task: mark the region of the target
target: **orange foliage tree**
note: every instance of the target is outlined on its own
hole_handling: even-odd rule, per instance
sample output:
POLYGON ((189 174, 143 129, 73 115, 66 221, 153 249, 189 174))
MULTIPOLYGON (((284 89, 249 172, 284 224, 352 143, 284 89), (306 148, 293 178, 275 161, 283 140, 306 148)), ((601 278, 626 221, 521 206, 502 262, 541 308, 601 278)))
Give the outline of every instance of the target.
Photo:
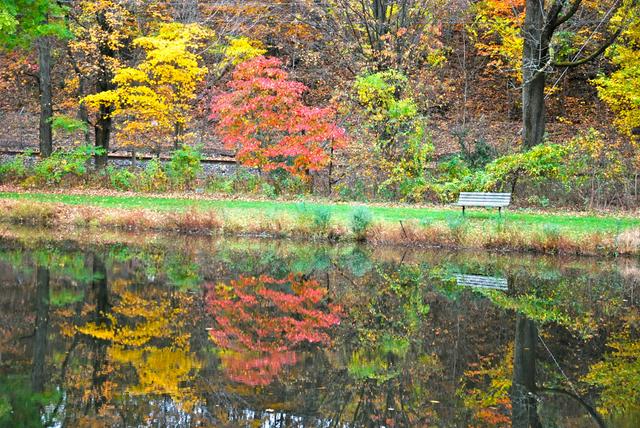
POLYGON ((228 85, 231 91, 214 96, 211 106, 212 113, 211 119, 216 120, 215 130, 229 149, 235 149, 237 159, 244 165, 258 168, 265 171, 283 170, 304 178, 309 171, 320 170, 330 162, 330 149, 342 147, 346 142, 345 131, 334 123, 335 112, 331 107, 321 108, 305 106, 301 95, 308 89, 303 83, 290 80, 280 59, 258 56, 237 66, 228 85))

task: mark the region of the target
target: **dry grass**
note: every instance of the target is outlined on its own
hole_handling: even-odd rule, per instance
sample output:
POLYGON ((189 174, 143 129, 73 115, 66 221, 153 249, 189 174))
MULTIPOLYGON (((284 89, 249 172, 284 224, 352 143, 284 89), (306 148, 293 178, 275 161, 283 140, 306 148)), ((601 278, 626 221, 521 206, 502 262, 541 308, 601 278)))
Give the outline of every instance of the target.
POLYGON ((221 229, 223 225, 223 223, 218 214, 214 210, 203 211, 192 208, 184 212, 173 212, 166 214, 162 220, 162 229, 167 229, 181 233, 194 234, 212 234, 221 229))
MULTIPOLYGON (((224 211, 191 209, 182 212, 176 211, 163 212, 141 209, 104 208, 61 204, 19 201, 5 201, 0 207, 0 222, 43 226, 69 229, 88 228, 103 230, 174 232, 185 234, 288 237, 310 240, 354 240, 358 238, 345 221, 331 220, 320 227, 309 220, 309 216, 286 212, 276 215, 232 215, 224 211)), ((374 222, 368 227, 364 236, 368 243, 376 245, 395 245, 419 247, 441 247, 455 249, 486 249, 502 251, 516 251, 552 254, 602 255, 640 255, 640 229, 629 229, 616 236, 602 231, 578 234, 571 234, 556 228, 524 229, 515 223, 478 223, 462 221, 420 223, 416 219, 399 222, 374 222)))
POLYGON ((60 219, 60 211, 56 205, 49 204, 18 201, 4 201, 0 210, 0 221, 18 224, 25 224, 42 226, 47 227, 53 226, 60 219))
POLYGON ((100 226, 105 227, 132 231, 135 230, 147 230, 159 228, 158 220, 151 215, 148 211, 142 210, 110 210, 100 209, 104 213, 100 217, 100 226))
POLYGON ((617 253, 624 255, 640 254, 640 228, 635 228, 624 231, 617 236, 615 240, 617 248, 617 253))

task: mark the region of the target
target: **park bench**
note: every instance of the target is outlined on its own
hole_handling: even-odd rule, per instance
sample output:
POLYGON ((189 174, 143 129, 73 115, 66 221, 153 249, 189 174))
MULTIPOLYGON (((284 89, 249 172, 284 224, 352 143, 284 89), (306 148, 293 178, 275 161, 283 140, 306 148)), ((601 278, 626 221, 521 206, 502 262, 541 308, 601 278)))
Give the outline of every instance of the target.
POLYGON ((457 284, 461 286, 466 286, 475 288, 479 288, 496 289, 505 291, 508 290, 508 282, 506 278, 475 275, 455 274, 457 284))
POLYGON ((465 208, 473 206, 476 207, 489 207, 498 208, 500 214, 503 207, 509 206, 511 199, 511 193, 493 193, 471 192, 461 192, 458 201, 456 205, 462 206, 463 216, 465 213, 465 208))

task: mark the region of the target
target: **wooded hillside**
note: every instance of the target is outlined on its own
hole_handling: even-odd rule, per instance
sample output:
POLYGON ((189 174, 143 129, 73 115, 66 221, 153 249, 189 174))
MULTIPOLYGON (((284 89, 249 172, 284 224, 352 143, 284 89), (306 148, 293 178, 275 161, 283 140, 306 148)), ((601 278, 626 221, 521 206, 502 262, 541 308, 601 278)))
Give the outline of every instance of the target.
POLYGON ((212 0, 90 1, 4 0, 0 4, 0 128, 0 148, 39 148, 42 154, 79 145, 92 146, 98 169, 106 165, 106 152, 167 154, 186 145, 207 152, 228 151, 243 165, 258 168, 268 181, 287 173, 314 184, 310 189, 350 199, 451 200, 459 191, 525 188, 534 205, 558 197, 557 204, 600 206, 638 204, 638 129, 640 125, 640 11, 636 0, 286 0, 258 1, 212 0))

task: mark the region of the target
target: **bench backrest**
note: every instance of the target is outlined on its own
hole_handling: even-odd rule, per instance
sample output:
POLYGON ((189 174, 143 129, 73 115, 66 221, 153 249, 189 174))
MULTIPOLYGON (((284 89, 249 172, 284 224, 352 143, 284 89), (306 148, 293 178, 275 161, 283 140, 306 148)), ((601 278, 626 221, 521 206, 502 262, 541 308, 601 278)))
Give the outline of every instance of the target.
POLYGON ((467 286, 475 288, 483 288, 504 290, 508 290, 508 282, 506 278, 497 277, 493 277, 474 275, 466 275, 459 274, 455 275, 458 285, 463 286, 467 286))
POLYGON ((458 205, 475 206, 500 207, 507 207, 511 201, 511 193, 491 193, 469 192, 461 192, 459 196, 458 205))

